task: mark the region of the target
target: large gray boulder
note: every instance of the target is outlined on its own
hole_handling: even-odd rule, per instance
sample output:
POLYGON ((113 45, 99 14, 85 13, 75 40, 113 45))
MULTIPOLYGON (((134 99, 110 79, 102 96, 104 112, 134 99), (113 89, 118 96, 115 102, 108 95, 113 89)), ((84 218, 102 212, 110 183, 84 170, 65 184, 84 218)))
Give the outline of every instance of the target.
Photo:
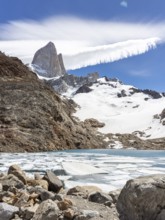
POLYGON ((18 207, 11 206, 13 205, 9 205, 6 203, 0 203, 0 220, 10 220, 14 215, 16 213, 20 210, 19 209, 18 207))
POLYGON ((151 175, 153 176, 141 177, 128 181, 125 186, 122 190, 119 196, 117 204, 117 208, 120 215, 120 219, 123 220, 162 220, 165 215, 164 211, 165 203, 165 175, 151 175))
POLYGON ((47 45, 39 49, 35 54, 32 61, 32 64, 37 67, 36 70, 39 75, 42 75, 46 77, 52 77, 61 76, 65 74, 65 68, 63 62, 62 56, 61 54, 58 56, 54 43, 50 42, 47 45), (40 67, 41 71, 39 71, 39 69, 40 67))

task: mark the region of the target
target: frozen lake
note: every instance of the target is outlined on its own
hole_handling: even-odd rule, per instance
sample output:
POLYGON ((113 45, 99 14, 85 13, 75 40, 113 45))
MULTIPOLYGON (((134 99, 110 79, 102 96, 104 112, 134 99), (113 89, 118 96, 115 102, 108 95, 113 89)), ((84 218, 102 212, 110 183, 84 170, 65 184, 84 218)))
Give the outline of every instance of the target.
POLYGON ((8 167, 13 164, 18 164, 30 175, 37 172, 43 174, 45 170, 51 170, 55 172, 60 178, 64 180, 66 187, 71 187, 77 185, 96 185, 106 191, 108 191, 123 187, 127 180, 140 176, 144 175, 161 174, 165 174, 165 151, 151 151, 129 150, 116 150, 104 149, 102 150, 79 150, 61 151, 53 152, 31 153, 0 153, 0 172, 7 171, 8 167), (98 174, 96 173, 92 174, 92 167, 105 172, 98 174), (84 171, 83 164, 85 169, 91 169, 91 173, 86 175, 82 175, 84 171), (75 172, 72 162, 74 162, 73 165, 77 164, 75 172), (64 162, 68 165, 63 167, 64 162), (81 174, 81 170, 83 171, 81 174))

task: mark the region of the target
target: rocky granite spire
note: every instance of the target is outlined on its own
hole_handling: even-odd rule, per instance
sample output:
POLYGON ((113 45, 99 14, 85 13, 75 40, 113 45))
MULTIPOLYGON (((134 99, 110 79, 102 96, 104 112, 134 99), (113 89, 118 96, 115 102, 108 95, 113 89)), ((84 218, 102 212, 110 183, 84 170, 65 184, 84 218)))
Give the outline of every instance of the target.
POLYGON ((36 52, 32 61, 32 64, 36 66, 36 70, 38 74, 43 76, 50 77, 62 76, 63 75, 66 73, 65 68, 63 63, 62 54, 58 55, 54 43, 50 42, 47 45, 41 48, 36 52))

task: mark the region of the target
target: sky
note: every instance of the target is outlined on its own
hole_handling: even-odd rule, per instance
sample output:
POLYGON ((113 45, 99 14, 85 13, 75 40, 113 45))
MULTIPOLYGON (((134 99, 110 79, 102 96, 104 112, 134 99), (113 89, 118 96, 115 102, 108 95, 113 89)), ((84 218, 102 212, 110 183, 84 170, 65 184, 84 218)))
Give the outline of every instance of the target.
POLYGON ((68 72, 78 75, 85 75, 91 72, 99 72, 101 76, 115 77, 121 79, 125 84, 130 84, 142 89, 146 88, 156 90, 161 92, 165 92, 165 64, 164 60, 165 50, 165 1, 161 0, 87 0, 30 0, 26 1, 18 0, 0 0, 0 50, 9 55, 18 56, 25 63, 30 63, 36 50, 48 43, 50 41, 54 42, 58 52, 63 54, 64 63, 68 72))

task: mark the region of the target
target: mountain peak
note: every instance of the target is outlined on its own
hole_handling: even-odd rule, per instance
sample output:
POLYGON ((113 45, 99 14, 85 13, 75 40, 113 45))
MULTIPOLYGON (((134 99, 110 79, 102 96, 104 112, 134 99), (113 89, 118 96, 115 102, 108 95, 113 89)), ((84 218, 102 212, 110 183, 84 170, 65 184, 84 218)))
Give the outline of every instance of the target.
POLYGON ((52 77, 61 76, 65 74, 66 73, 65 68, 63 62, 62 55, 59 56, 57 53, 56 47, 55 47, 54 43, 50 41, 50 42, 43 47, 38 50, 35 54, 32 61, 32 64, 35 68, 36 66, 36 72, 40 75, 47 77, 52 77), (41 70, 43 71, 38 71, 41 70))

